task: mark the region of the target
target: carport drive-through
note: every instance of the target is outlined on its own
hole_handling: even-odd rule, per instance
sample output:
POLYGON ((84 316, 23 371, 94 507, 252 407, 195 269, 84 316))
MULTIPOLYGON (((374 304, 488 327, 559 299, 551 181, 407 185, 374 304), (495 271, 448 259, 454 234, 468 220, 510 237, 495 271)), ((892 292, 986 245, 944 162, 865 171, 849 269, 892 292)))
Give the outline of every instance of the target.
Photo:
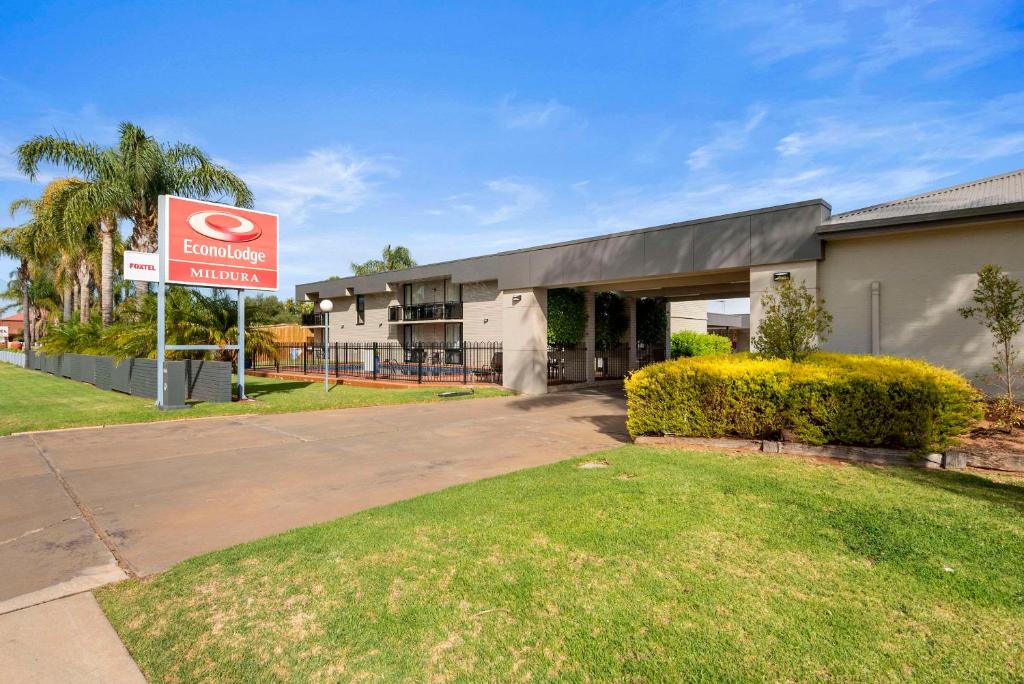
POLYGON ((422 404, 262 416, 252 415, 28 434, 0 438, 0 613, 92 588, 129 575, 148 576, 194 555, 454 485, 579 455, 626 441, 624 400, 620 391, 592 391, 535 397, 505 397, 454 403, 422 404))

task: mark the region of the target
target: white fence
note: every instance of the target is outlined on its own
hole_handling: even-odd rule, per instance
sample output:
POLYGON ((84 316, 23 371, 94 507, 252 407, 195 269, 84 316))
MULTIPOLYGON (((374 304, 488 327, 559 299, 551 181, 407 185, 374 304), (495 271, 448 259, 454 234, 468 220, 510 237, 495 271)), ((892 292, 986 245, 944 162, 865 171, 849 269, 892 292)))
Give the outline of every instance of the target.
POLYGON ((26 366, 26 356, 23 352, 17 351, 12 351, 0 350, 0 362, 5 362, 23 368, 26 366))

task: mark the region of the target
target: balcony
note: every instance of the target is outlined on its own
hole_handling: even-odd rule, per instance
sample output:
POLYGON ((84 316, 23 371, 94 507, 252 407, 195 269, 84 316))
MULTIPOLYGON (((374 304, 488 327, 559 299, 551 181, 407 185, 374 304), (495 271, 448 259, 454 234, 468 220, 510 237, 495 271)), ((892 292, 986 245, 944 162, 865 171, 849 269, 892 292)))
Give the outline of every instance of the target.
POLYGON ((326 322, 326 317, 324 313, 320 312, 313 313, 303 313, 301 316, 301 326, 306 327, 323 327, 326 322))
POLYGON ((406 306, 390 306, 388 312, 388 321, 392 323, 406 323, 436 321, 462 320, 463 314, 463 304, 459 302, 452 302, 442 303, 434 303, 418 304, 406 306))

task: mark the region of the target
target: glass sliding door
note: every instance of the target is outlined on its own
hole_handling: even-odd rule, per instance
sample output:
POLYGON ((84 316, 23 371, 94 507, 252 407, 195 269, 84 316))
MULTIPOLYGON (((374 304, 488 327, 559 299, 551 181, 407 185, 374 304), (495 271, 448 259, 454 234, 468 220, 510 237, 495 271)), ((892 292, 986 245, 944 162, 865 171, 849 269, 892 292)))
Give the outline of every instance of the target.
POLYGON ((460 323, 450 323, 445 325, 445 363, 459 365, 463 363, 463 341, 462 337, 463 331, 463 325, 460 323))

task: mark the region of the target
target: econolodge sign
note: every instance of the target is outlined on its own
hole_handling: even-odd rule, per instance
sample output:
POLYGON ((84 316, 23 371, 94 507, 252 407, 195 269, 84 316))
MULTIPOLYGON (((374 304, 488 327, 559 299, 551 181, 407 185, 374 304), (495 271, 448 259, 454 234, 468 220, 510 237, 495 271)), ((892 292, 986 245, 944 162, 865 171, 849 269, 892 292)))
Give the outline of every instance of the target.
POLYGON ((278 289, 278 215, 213 203, 172 196, 162 196, 159 209, 160 237, 165 282, 204 287, 273 291, 278 289))

